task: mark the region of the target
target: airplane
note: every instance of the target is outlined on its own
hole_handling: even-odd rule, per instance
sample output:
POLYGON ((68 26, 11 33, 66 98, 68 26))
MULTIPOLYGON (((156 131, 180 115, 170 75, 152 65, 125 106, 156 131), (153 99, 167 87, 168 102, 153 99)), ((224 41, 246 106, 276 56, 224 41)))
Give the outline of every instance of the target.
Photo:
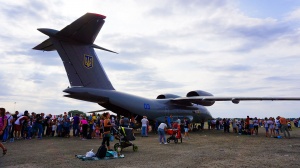
POLYGON ((97 103, 101 106, 117 114, 129 117, 136 116, 146 116, 152 120, 165 121, 165 117, 171 115, 175 118, 179 118, 186 117, 194 122, 205 121, 212 118, 211 113, 207 110, 206 106, 211 106, 217 101, 230 101, 236 105, 241 101, 286 101, 290 100, 299 101, 300 97, 215 97, 211 93, 201 90, 194 90, 187 93, 186 97, 182 97, 174 94, 159 94, 156 99, 152 99, 138 96, 115 90, 99 60, 94 49, 98 49, 115 53, 114 51, 98 46, 94 42, 105 21, 106 16, 99 14, 91 13, 87 13, 59 31, 53 29, 43 28, 36 29, 50 37, 49 38, 33 48, 35 50, 50 51, 56 50, 60 56, 64 65, 69 80, 70 86, 62 92, 68 93, 63 96, 80 100, 97 103))

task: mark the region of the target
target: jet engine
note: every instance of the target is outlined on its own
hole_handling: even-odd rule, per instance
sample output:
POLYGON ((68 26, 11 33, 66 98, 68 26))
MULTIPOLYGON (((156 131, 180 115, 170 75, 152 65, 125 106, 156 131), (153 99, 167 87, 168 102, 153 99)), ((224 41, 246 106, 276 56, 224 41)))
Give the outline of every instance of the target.
MULTIPOLYGON (((205 91, 199 90, 194 90, 196 91, 191 91, 187 93, 186 97, 190 97, 201 96, 214 96, 210 93, 205 91)), ((201 99, 203 100, 199 99, 200 100, 194 103, 199 104, 205 106, 212 106, 215 102, 216 101, 209 100, 205 100, 205 98, 201 99)))
POLYGON ((156 99, 166 99, 175 98, 179 98, 180 96, 172 94, 162 94, 158 95, 156 99))

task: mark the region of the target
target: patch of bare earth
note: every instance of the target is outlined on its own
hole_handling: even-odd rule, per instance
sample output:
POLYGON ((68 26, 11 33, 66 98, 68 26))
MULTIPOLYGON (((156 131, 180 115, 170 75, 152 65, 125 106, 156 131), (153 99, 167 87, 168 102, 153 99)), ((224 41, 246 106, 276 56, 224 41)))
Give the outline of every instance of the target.
MULTIPOLYGON (((95 161, 85 161, 75 158, 75 154, 84 154, 93 148, 95 153, 103 140, 95 139, 83 141, 78 138, 68 138, 46 137, 41 140, 34 139, 32 140, 17 140, 13 143, 6 143, 5 145, 8 149, 8 153, 4 156, 0 156, 0 167, 9 167, 13 168, 24 167, 90 167, 134 167, 138 168, 143 167, 233 167, 280 167, 299 168, 300 164, 299 160, 300 156, 300 129, 294 128, 291 132, 291 139, 266 138, 264 135, 264 129, 260 128, 258 136, 240 135, 232 133, 223 133, 223 131, 211 130, 205 130, 202 132, 190 132, 191 140, 184 139, 182 143, 175 144, 172 140, 169 145, 159 145, 157 134, 151 134, 147 137, 141 138, 138 133, 134 142, 139 148, 137 152, 133 152, 131 147, 125 148, 122 153, 126 156, 122 159, 115 159, 95 161)), ((116 144, 113 141, 112 145, 116 144)))

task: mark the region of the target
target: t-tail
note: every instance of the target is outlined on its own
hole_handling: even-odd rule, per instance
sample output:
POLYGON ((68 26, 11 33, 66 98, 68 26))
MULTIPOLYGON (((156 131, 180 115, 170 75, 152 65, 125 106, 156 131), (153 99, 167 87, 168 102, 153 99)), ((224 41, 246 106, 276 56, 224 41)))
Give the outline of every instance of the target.
POLYGON ((93 44, 96 38, 104 23, 105 16, 97 14, 87 13, 69 25, 64 28, 60 31, 55 30, 51 29, 43 28, 37 29, 41 32, 49 36, 49 38, 40 44, 33 48, 37 50, 50 51, 57 50, 62 60, 71 86, 78 86, 83 87, 96 88, 108 90, 115 90, 105 72, 94 50, 94 48, 116 53, 115 52, 93 44))

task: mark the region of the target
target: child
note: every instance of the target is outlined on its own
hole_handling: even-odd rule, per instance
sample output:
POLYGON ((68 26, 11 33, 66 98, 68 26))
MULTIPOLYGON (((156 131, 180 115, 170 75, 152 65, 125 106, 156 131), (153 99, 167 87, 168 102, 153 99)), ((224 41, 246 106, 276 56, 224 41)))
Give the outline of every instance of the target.
POLYGON ((57 120, 53 120, 52 123, 52 129, 51 133, 52 137, 54 137, 56 129, 57 129, 57 125, 55 121, 57 120))
POLYGON ((100 139, 100 128, 98 124, 96 127, 95 134, 96 132, 96 138, 100 139))
POLYGON ((239 135, 242 135, 243 132, 242 125, 241 123, 238 124, 238 128, 239 132, 238 130, 239 135))
POLYGON ((93 124, 93 127, 92 138, 96 138, 96 129, 97 125, 95 121, 93 124))

